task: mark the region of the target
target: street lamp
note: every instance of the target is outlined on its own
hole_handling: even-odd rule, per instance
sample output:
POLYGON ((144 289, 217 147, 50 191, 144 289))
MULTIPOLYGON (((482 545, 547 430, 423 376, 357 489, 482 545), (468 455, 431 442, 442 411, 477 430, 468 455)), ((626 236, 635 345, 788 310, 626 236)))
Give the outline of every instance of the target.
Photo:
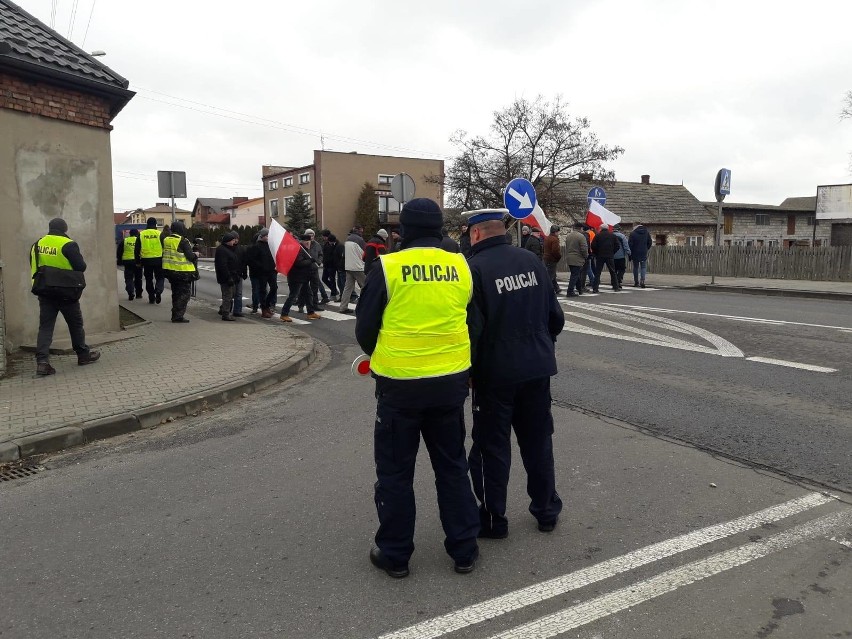
POLYGON ((98 57, 105 56, 106 52, 102 50, 95 50, 89 54, 93 57, 98 57))

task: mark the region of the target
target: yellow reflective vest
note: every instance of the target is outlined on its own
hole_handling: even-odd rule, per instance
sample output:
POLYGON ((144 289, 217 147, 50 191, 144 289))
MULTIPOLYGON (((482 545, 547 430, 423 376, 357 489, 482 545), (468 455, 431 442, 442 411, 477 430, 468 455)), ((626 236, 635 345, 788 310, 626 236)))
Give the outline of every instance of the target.
POLYGON ((139 232, 139 240, 141 243, 141 258, 144 259, 162 257, 164 252, 163 245, 160 240, 160 232, 155 229, 145 229, 139 232))
POLYGON ((46 235, 36 242, 31 249, 31 274, 34 278, 38 266, 48 266, 60 269, 69 270, 73 270, 71 263, 62 252, 62 248, 67 244, 74 241, 67 237, 56 235, 46 235), (36 264, 36 252, 38 252, 38 258, 36 264))
POLYGON ((136 236, 129 236, 124 238, 123 245, 122 261, 131 261, 135 260, 135 249, 136 243, 138 239, 136 236))
POLYGON ((183 237, 179 235, 170 235, 163 240, 163 259, 162 266, 164 271, 185 272, 195 273, 196 269, 195 265, 187 259, 184 253, 178 248, 183 237))
POLYGON ((464 256, 435 248, 412 248, 379 257, 384 272, 388 301, 382 319, 382 324, 375 349, 371 357, 371 368, 376 374, 393 379, 417 379, 444 376, 466 371, 470 368, 470 343, 466 320, 468 304, 472 296, 472 277, 464 256))

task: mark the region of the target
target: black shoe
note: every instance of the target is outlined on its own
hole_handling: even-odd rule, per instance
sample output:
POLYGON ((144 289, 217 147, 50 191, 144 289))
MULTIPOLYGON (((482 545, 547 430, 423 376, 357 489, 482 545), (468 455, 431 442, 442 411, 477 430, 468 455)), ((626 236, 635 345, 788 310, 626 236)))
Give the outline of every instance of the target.
POLYGON ((47 362, 38 362, 37 365, 36 374, 40 376, 46 376, 55 374, 56 370, 47 362))
POLYGON ((78 355, 78 365, 82 366, 90 364, 96 362, 100 358, 101 352, 91 350, 86 353, 82 355, 78 355))
POLYGON ((228 315, 223 315, 221 319, 224 321, 236 321, 232 316, 228 315))
POLYGON ((482 527, 478 535, 479 538, 498 539, 504 539, 508 537, 508 529, 500 529, 496 530, 482 527))
POLYGON ((326 297, 325 299, 322 299, 320 303, 323 305, 325 305, 329 303, 330 302, 330 298, 326 297))
POLYGON ((644 289, 645 288, 646 288, 644 281, 640 283, 640 287, 644 289))
POLYGON ((134 295, 130 294, 129 296, 128 294, 128 299, 129 301, 133 301, 134 299, 134 295))
POLYGON ((639 282, 634 282, 633 287, 639 287, 639 282))
POLYGON ((149 296, 148 304, 153 304, 155 303, 155 299, 153 296, 149 296))
POLYGON ((599 290, 597 289, 592 289, 592 293, 597 294, 599 293, 599 290))
POLYGON ((174 318, 170 321, 173 323, 189 323, 190 320, 189 320, 182 317, 180 318, 174 318))
POLYGON ((315 308, 315 312, 322 312, 326 310, 324 305, 317 305, 315 308))
POLYGON ((160 293, 156 293, 155 296, 155 300, 157 304, 160 304, 161 302, 161 295, 160 293))
POLYGON ((538 522, 538 530, 542 532, 548 532, 546 533, 552 532, 555 528, 558 520, 554 520, 550 522, 538 522))
POLYGON ((385 571, 390 577, 397 578, 403 578, 409 576, 409 568, 407 564, 394 566, 383 554, 381 550, 377 547, 373 547, 370 551, 370 560, 373 565, 378 568, 385 571))
POLYGON ((257 313, 258 312, 258 308, 256 307, 252 307, 251 312, 253 314, 257 313))
POLYGON ((299 308, 298 306, 298 312, 301 313, 305 313, 305 308, 304 306, 300 306, 299 308))
POLYGON ((469 560, 465 561, 456 561, 454 567, 454 572, 461 574, 466 574, 471 572, 474 570, 476 562, 479 557, 479 551, 476 547, 472 556, 469 560))
POLYGON ((575 297, 579 295, 578 293, 574 292, 568 292, 567 294, 566 292, 566 297, 575 297))
POLYGON ((354 311, 351 309, 346 308, 348 309, 340 310, 340 313, 347 314, 354 314, 354 311))

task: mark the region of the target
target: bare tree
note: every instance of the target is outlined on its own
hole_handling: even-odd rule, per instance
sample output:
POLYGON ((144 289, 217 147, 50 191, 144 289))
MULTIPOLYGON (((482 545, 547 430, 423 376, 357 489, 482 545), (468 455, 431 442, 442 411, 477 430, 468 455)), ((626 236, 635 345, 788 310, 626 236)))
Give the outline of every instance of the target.
POLYGON ((852 119, 852 91, 848 91, 845 96, 843 100, 843 106, 840 115, 841 119, 852 119))
MULTIPOLYGON (((479 208, 503 206, 503 189, 508 182, 517 177, 526 178, 535 186, 539 204, 553 220, 572 213, 577 207, 576 196, 572 198, 560 184, 581 174, 593 174, 598 182, 614 180, 614 173, 605 168, 604 163, 615 159, 625 151, 621 147, 603 145, 591 129, 588 119, 570 117, 560 95, 551 102, 539 95, 535 100, 517 99, 508 107, 495 112, 489 135, 470 137, 466 131, 457 131, 450 140, 460 151, 452 160, 444 181, 449 205, 467 210, 479 208)), ((440 181, 439 176, 433 176, 432 181, 440 181)))

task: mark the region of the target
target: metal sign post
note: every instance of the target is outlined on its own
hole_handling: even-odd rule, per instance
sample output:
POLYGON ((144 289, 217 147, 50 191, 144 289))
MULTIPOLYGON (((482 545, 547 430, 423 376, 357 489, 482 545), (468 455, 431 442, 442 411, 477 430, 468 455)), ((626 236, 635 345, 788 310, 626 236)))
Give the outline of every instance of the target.
POLYGON ((723 168, 718 171, 715 182, 714 189, 716 199, 718 203, 718 208, 715 233, 715 243, 714 258, 711 262, 711 285, 715 285, 715 277, 718 267, 721 251, 721 239, 722 235, 721 231, 723 200, 730 192, 731 171, 723 168))
POLYGON ((401 214, 404 204, 413 198, 415 191, 415 184, 413 178, 409 175, 405 173, 400 173, 395 175, 391 182, 391 192, 394 199, 401 204, 399 208, 401 214))
POLYGON ((158 196, 171 198, 171 222, 174 223, 176 219, 175 198, 186 198, 186 173, 178 171, 157 171, 158 189, 158 196))

